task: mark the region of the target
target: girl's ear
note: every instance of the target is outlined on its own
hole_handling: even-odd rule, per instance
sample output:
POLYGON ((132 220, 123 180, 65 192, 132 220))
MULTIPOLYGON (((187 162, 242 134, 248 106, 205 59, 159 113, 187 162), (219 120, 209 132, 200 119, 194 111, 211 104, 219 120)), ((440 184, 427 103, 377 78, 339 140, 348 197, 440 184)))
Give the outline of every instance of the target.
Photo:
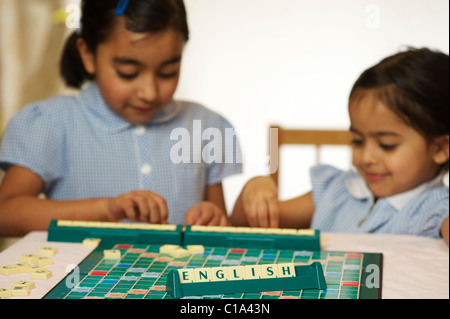
POLYGON ((88 47, 84 39, 80 38, 77 41, 77 47, 82 61, 86 71, 87 72, 92 75, 94 75, 96 70, 95 63, 95 59, 94 55, 88 47))
POLYGON ((445 135, 447 136, 443 136, 436 138, 434 141, 435 146, 436 144, 436 149, 433 158, 436 164, 441 165, 445 164, 449 159, 449 135, 445 135))

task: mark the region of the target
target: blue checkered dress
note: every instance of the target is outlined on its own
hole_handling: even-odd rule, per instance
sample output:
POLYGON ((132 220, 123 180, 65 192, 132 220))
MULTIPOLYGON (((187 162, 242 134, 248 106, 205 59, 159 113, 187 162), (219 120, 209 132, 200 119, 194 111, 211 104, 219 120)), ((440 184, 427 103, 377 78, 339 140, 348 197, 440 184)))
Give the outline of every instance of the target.
POLYGON ((232 130, 232 126, 221 116, 199 105, 193 103, 173 101, 145 125, 133 125, 116 115, 105 103, 98 89, 97 83, 93 82, 82 91, 79 96, 60 96, 27 106, 13 117, 5 131, 0 152, 0 168, 7 170, 10 165, 18 165, 29 169, 39 175, 45 183, 45 193, 48 198, 56 200, 72 200, 93 198, 112 197, 136 190, 150 190, 162 196, 167 200, 169 211, 169 223, 182 224, 187 210, 197 203, 203 201, 206 187, 220 183, 225 177, 242 172, 240 150, 236 138, 225 140, 225 130, 232 130), (223 143, 215 143, 215 148, 211 148, 211 143, 221 135, 214 134, 202 134, 212 128, 212 133, 222 133, 223 143), (180 163, 180 158, 191 159, 180 163), (218 155, 222 155, 222 160, 218 159, 218 155))
POLYGON ((356 171, 344 172, 330 166, 319 166, 311 169, 311 177, 313 188, 313 197, 316 208, 311 227, 329 232, 377 233, 406 234, 439 238, 441 225, 445 218, 449 216, 449 188, 444 185, 440 177, 405 193, 386 198, 380 198, 374 206, 374 198, 363 179, 356 171))

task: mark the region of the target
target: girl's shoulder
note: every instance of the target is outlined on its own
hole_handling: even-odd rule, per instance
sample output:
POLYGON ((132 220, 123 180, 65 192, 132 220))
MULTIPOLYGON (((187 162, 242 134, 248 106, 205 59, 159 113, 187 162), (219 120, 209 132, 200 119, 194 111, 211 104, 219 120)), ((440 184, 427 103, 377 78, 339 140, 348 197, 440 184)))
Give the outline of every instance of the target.
POLYGON ((10 120, 6 128, 2 137, 2 148, 5 153, 10 146, 13 151, 17 149, 18 145, 22 145, 31 152, 32 147, 40 147, 44 140, 48 146, 53 145, 53 146, 60 145, 61 140, 71 126, 70 123, 76 118, 75 114, 79 108, 75 107, 78 103, 76 97, 68 96, 57 96, 49 99, 33 103, 26 106, 15 114, 10 120))
POLYGON ((310 177, 314 201, 317 203, 321 202, 324 197, 329 199, 333 198, 350 198, 350 194, 346 186, 353 180, 357 180, 358 174, 354 171, 344 171, 331 165, 318 165, 310 169, 310 177))
POLYGON ((440 238, 440 232, 442 223, 449 215, 449 187, 443 186, 423 193, 412 201, 402 209, 398 216, 399 223, 397 225, 399 233, 403 233, 415 235, 424 236, 435 238, 440 238))
MULTIPOLYGON (((425 207, 425 210, 442 211, 448 214, 449 208, 449 186, 442 186, 428 191, 423 193, 419 196, 413 201, 412 200, 412 205, 421 208, 425 207)), ((410 208, 408 209, 415 210, 410 208)))
POLYGON ((76 108, 79 104, 79 99, 75 96, 65 96, 61 95, 59 96, 55 96, 48 99, 32 103, 26 106, 17 112, 10 121, 10 125, 33 123, 37 123, 44 124, 48 122, 58 123, 71 118, 74 112, 76 112, 76 108))

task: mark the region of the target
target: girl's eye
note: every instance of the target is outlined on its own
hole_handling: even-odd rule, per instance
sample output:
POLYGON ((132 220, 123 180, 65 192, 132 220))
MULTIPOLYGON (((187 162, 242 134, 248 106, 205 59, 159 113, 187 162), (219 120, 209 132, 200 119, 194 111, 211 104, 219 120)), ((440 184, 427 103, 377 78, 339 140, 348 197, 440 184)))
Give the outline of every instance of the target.
POLYGON ((137 77, 137 73, 127 74, 128 73, 123 73, 119 71, 117 71, 118 76, 123 79, 128 80, 132 80, 136 78, 137 77))
POLYGON ((160 73, 159 76, 160 77, 164 79, 170 79, 176 77, 177 77, 178 73, 177 70, 176 72, 168 73, 160 73))
POLYGON ((355 139, 354 138, 351 142, 351 146, 352 145, 356 147, 364 145, 363 144, 363 140, 355 139))
POLYGON ((383 150, 388 151, 392 151, 396 149, 397 147, 397 145, 381 144, 380 145, 380 146, 383 150))

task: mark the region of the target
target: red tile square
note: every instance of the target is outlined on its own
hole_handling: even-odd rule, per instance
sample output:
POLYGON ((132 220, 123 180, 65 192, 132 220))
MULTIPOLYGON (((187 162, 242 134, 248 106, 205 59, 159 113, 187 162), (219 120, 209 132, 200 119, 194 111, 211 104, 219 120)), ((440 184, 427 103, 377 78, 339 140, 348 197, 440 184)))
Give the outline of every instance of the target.
POLYGON ((342 286, 347 287, 357 287, 361 284, 358 282, 344 282, 343 281, 342 286))
POLYGON ((247 251, 246 250, 242 249, 231 249, 229 252, 229 253, 234 254, 243 254, 247 251))
POLYGON ((106 271, 93 271, 89 274, 92 276, 105 276, 109 273, 106 271))
POLYGON ((132 245, 124 244, 118 244, 120 245, 116 245, 115 248, 118 249, 129 249, 133 247, 132 245))

